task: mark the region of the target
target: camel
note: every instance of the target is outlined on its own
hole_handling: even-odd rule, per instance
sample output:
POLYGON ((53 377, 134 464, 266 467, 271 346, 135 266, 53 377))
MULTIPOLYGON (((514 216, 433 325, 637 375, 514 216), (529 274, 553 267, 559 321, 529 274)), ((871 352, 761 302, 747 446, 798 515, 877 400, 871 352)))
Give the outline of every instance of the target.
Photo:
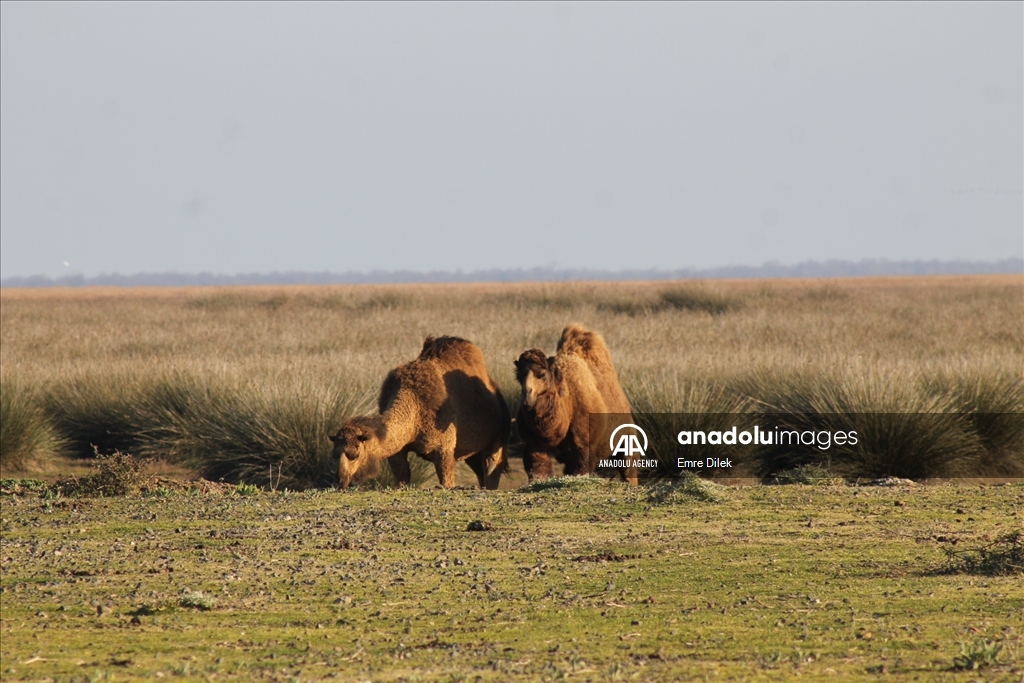
MULTIPOLYGON (((515 363, 516 375, 522 389, 522 402, 517 415, 517 429, 526 446, 523 455, 524 467, 530 480, 550 477, 552 472, 551 456, 563 464, 565 475, 592 474, 601 459, 609 457, 608 439, 610 428, 599 416, 603 414, 623 414, 631 416, 632 410, 619 382, 606 345, 601 335, 575 324, 571 324, 563 330, 555 356, 549 357, 539 349, 526 350, 515 363)), ((638 482, 636 466, 619 469, 621 479, 634 484, 638 482)))
POLYGON ((334 443, 333 456, 338 462, 338 479, 342 489, 379 473, 380 461, 386 459, 399 485, 409 485, 412 478, 407 455, 410 451, 433 463, 440 483, 445 488, 455 487, 455 461, 464 459, 477 476, 481 488, 496 489, 507 464, 505 458, 510 429, 510 412, 496 384, 488 373, 481 350, 469 341, 455 337, 427 337, 418 358, 391 371, 384 380, 378 399, 378 414, 350 418, 330 440, 334 443))

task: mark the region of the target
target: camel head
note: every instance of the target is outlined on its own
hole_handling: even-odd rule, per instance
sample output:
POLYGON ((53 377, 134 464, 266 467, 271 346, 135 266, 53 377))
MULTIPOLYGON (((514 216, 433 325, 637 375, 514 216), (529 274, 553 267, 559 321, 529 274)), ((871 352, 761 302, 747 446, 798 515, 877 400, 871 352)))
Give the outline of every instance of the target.
POLYGON ((380 438, 371 419, 357 417, 350 420, 343 425, 336 435, 329 437, 334 445, 332 456, 338 463, 338 481, 342 489, 346 489, 353 483, 375 476, 379 473, 379 460, 371 451, 373 444, 380 438))
POLYGON ((548 357, 541 351, 537 349, 532 349, 523 352, 515 364, 517 381, 521 384, 523 404, 530 408, 534 408, 539 398, 551 391, 556 390, 562 379, 560 371, 554 364, 554 357, 548 357))

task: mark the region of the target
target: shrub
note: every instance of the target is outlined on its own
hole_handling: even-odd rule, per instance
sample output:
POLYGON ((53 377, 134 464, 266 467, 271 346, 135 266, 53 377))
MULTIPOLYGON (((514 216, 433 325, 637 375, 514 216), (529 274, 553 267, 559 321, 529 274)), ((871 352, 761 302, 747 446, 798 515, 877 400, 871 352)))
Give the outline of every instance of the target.
POLYGON ((35 479, 24 479, 4 478, 0 480, 0 495, 23 495, 29 492, 34 492, 41 493, 49 488, 45 482, 35 479))
POLYGON ((1000 536, 986 545, 970 549, 958 550, 954 548, 944 548, 947 555, 947 565, 944 573, 978 574, 991 576, 1024 575, 1024 531, 1017 530, 1000 536))
POLYGON ((105 497, 136 494, 149 483, 150 478, 143 470, 148 461, 136 459, 129 454, 116 451, 114 453, 105 455, 97 453, 94 462, 97 473, 86 477, 65 479, 57 482, 51 489, 55 494, 68 496, 105 497))

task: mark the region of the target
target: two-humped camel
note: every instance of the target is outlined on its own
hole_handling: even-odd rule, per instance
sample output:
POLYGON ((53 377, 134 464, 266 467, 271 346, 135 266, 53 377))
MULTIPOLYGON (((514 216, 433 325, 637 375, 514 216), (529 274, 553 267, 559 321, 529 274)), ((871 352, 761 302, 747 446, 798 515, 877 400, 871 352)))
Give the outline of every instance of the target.
MULTIPOLYGON (((555 356, 549 357, 539 349, 526 350, 515 363, 517 379, 522 387, 522 402, 517 415, 517 430, 525 445, 523 456, 524 467, 531 481, 552 475, 551 456, 563 464, 565 475, 593 474, 600 460, 610 457, 609 437, 610 423, 603 416, 610 414, 631 416, 631 407, 620 384, 602 335, 572 323, 563 330, 555 356)), ((635 484, 638 480, 636 466, 619 469, 621 478, 635 484)))
POLYGON ((378 400, 379 414, 352 418, 331 439, 334 444, 333 456, 338 462, 338 480, 342 488, 379 473, 380 461, 386 459, 398 483, 407 486, 412 478, 407 456, 410 451, 433 463, 440 483, 445 488, 455 487, 455 461, 465 459, 476 475, 482 488, 496 489, 506 466, 506 450, 510 429, 510 412, 496 384, 488 373, 481 350, 471 342, 455 337, 428 337, 418 358, 391 371, 383 383, 378 400))

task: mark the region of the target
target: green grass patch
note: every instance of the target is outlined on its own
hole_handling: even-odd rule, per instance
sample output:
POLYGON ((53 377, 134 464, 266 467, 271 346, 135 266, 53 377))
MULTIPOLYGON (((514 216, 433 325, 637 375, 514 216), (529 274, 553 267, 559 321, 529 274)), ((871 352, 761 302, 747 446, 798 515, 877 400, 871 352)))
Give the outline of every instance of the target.
POLYGON ((1007 519, 1024 514, 1022 485, 881 487, 753 486, 727 489, 721 505, 684 497, 677 505, 651 502, 645 489, 594 480, 536 492, 415 490, 144 497, 138 496, 45 500, 30 492, 4 504, 0 629, 5 681, 92 677, 136 678, 213 677, 217 680, 478 680, 482 681, 719 679, 724 680, 878 680, 962 680, 958 670, 983 670, 986 680, 1013 680, 1019 673, 1021 595, 1018 576, 937 573, 946 553, 929 539, 936 533, 978 538, 1003 532, 1007 519), (466 531, 474 520, 489 524, 488 532, 466 531))

